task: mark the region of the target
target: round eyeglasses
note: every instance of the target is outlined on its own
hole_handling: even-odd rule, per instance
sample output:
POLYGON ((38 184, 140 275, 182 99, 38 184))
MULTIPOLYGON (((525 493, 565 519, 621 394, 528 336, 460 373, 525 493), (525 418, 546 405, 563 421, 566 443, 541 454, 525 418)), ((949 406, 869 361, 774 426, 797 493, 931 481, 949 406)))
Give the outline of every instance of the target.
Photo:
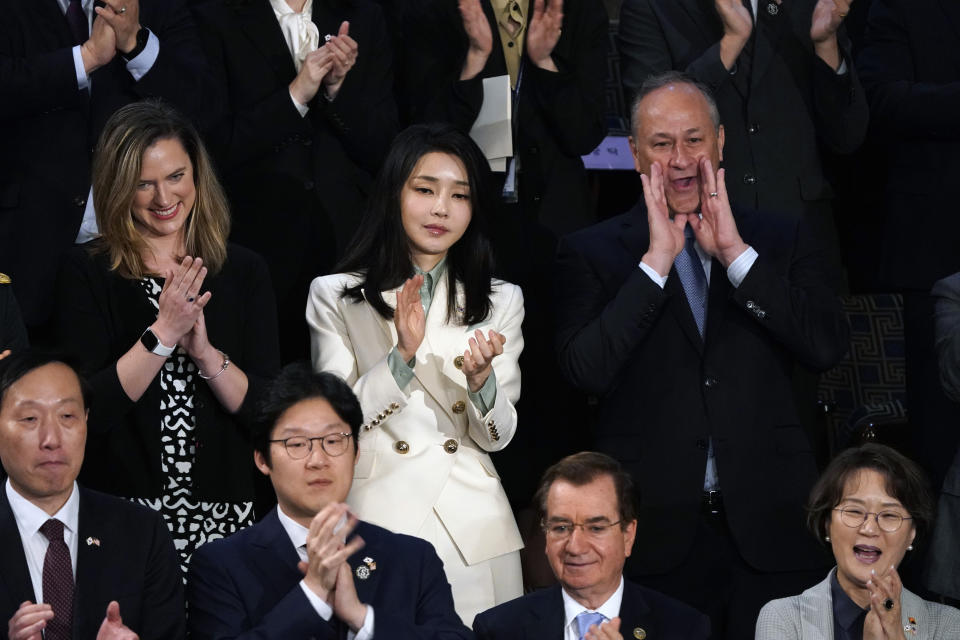
POLYGON ((621 521, 611 523, 601 522, 576 523, 568 521, 553 521, 549 522, 542 522, 541 527, 549 541, 563 541, 568 539, 572 536, 574 529, 579 527, 588 538, 595 539, 601 539, 613 527, 620 524, 621 521))
POLYGON ((843 524, 852 528, 860 528, 866 521, 868 517, 872 515, 875 519, 879 528, 884 531, 890 533, 897 531, 902 525, 904 520, 911 520, 912 517, 902 515, 894 511, 871 512, 865 511, 864 509, 852 507, 832 509, 840 513, 840 519, 843 524))
POLYGON ((293 459, 303 459, 310 455, 313 449, 314 441, 318 441, 322 450, 328 455, 334 457, 341 455, 347 450, 349 441, 353 434, 349 433, 336 433, 318 437, 295 436, 283 439, 268 440, 272 443, 282 443, 288 455, 293 459))

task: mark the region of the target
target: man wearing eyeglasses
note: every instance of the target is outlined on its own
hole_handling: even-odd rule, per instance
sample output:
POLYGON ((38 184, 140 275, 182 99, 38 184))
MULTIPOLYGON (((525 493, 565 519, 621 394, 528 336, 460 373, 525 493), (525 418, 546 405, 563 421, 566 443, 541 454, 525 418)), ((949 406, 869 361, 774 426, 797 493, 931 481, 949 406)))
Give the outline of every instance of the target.
POLYGON ((430 544, 356 520, 344 502, 351 486, 357 452, 356 435, 363 418, 360 405, 348 384, 330 373, 315 373, 307 365, 292 365, 283 370, 266 393, 260 422, 253 439, 255 464, 271 480, 279 506, 257 524, 222 541, 207 544, 193 555, 188 581, 189 623, 193 638, 322 638, 356 640, 388 637, 392 639, 471 638, 454 610, 452 595, 439 559, 430 544))
POLYGON ((614 458, 596 452, 582 452, 564 458, 545 472, 534 500, 538 507, 546 540, 546 554, 559 586, 541 590, 490 609, 475 618, 474 630, 479 640, 620 640, 624 637, 693 640, 709 637, 709 619, 688 605, 626 580, 622 576, 623 566, 632 549, 637 527, 633 482, 614 458))

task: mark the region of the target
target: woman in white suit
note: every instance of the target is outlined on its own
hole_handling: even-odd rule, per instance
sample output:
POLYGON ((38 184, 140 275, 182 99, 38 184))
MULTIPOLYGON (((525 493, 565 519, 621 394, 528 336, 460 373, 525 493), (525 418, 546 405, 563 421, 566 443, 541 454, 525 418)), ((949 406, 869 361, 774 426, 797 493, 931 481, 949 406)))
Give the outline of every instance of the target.
POLYGON ((519 554, 522 541, 501 483, 487 452, 500 450, 510 442, 516 427, 515 403, 520 393, 519 355, 522 349, 523 296, 518 286, 491 278, 491 251, 485 230, 492 206, 485 158, 469 137, 448 125, 416 125, 399 134, 387 156, 366 217, 337 274, 314 279, 307 307, 314 369, 338 373, 354 387, 364 412, 355 475, 348 501, 359 517, 397 532, 423 537, 435 546, 452 587, 457 611, 467 625, 480 612, 523 594, 519 554))
POLYGON ((960 638, 960 610, 924 600, 903 587, 896 569, 902 559, 929 530, 934 514, 933 501, 925 478, 917 465, 891 448, 876 444, 867 444, 841 453, 831 462, 813 489, 808 505, 808 525, 816 537, 831 548, 837 564, 824 581, 796 596, 771 601, 761 609, 756 628, 756 640, 947 640, 960 638))

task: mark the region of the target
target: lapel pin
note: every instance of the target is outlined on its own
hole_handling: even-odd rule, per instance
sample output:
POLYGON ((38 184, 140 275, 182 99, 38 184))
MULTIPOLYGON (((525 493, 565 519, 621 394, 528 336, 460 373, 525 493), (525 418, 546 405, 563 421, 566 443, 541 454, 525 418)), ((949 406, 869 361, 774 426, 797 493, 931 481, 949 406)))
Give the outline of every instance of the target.
POLYGON ((917 628, 916 619, 913 617, 909 617, 908 620, 909 624, 904 625, 904 631, 912 634, 910 635, 917 635, 917 628))
POLYGON ((644 640, 647 635, 643 628, 638 627, 633 629, 633 637, 639 640, 644 640))
POLYGON ((369 578, 372 571, 376 570, 376 561, 371 557, 367 556, 361 561, 365 564, 358 565, 355 570, 356 577, 361 580, 365 580, 369 578))
POLYGON ((775 3, 771 2, 768 3, 766 8, 769 15, 776 16, 779 12, 779 6, 775 3))
POLYGON ((87 537, 86 542, 87 546, 93 546, 100 547, 101 543, 101 542, 98 538, 94 537, 87 537))

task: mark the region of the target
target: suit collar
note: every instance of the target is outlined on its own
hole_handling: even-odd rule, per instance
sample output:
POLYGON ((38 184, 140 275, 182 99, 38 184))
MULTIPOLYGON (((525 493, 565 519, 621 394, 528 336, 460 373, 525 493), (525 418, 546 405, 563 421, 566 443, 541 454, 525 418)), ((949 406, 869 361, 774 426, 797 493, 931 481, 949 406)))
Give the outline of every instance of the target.
POLYGON ((560 586, 556 585, 526 596, 529 600, 524 617, 520 622, 523 632, 521 637, 527 640, 539 640, 543 638, 564 638, 564 607, 560 586))
MULTIPOLYGON (((254 47, 260 51, 279 80, 286 84, 294 79, 297 72, 291 55, 273 10, 268 0, 251 0, 253 1, 230 3, 236 13, 241 27, 247 35, 254 47)), ((314 3, 314 16, 319 7, 314 3)))
POLYGON ((796 3, 785 2, 778 5, 772 0, 759 0, 753 35, 754 41, 754 50, 750 82, 751 88, 756 88, 771 63, 776 57, 775 53, 784 38, 793 37, 784 32, 790 28, 791 20, 790 13, 796 3), (768 10, 770 4, 777 8, 776 14, 768 10))

